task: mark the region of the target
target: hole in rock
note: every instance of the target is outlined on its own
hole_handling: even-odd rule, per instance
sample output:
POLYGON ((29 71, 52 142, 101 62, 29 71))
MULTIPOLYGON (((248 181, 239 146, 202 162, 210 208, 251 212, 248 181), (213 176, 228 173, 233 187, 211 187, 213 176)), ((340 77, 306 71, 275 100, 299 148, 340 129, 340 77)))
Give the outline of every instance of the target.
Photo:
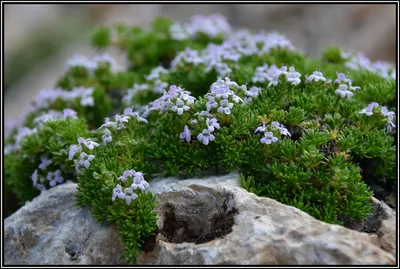
POLYGON ((181 193, 171 193, 171 197, 167 203, 160 205, 162 221, 160 232, 164 237, 166 241, 173 243, 178 243, 189 242, 197 244, 205 243, 214 240, 232 232, 232 227, 234 224, 234 217, 238 212, 234 204, 233 199, 230 194, 220 193, 208 188, 195 185, 188 186, 195 191, 191 196, 186 196, 181 193))

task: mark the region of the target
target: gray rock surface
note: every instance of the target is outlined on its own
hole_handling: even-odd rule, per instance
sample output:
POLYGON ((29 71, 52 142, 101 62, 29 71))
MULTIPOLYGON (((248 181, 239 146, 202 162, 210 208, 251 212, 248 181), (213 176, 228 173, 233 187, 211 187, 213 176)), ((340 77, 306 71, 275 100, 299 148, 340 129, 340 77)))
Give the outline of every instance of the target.
POLYGON ((139 257, 139 263, 156 265, 169 264, 191 265, 198 264, 241 264, 318 265, 330 264, 341 265, 370 264, 395 264, 395 257, 375 246, 368 235, 335 225, 326 224, 293 207, 284 205, 274 200, 267 198, 261 198, 249 193, 238 186, 238 174, 230 174, 222 177, 210 177, 206 179, 194 179, 181 181, 171 178, 151 182, 151 188, 157 195, 158 201, 157 212, 159 217, 158 226, 161 230, 156 239, 156 245, 152 252, 145 253, 139 257))
MULTIPOLYGON (((335 225, 326 224, 293 207, 284 205, 272 199, 259 197, 244 190, 238 184, 238 174, 234 173, 222 176, 206 176, 202 178, 183 180, 175 178, 160 178, 150 182, 150 188, 157 196, 158 203, 157 207, 159 232, 155 240, 153 248, 139 254, 138 264, 166 265, 171 264, 179 265, 200 264, 237 264, 322 265, 327 264, 344 265, 367 264, 395 264, 395 256, 382 249, 393 250, 381 242, 383 237, 388 237, 385 232, 390 232, 393 240, 395 232, 390 223, 383 221, 375 240, 367 234, 355 231, 335 225)), ((4 221, 4 264, 9 265, 45 264, 84 265, 115 265, 123 263, 119 258, 124 247, 114 226, 110 227, 96 223, 87 209, 74 207, 74 196, 76 192, 76 184, 66 183, 43 193, 4 221)))
POLYGON ((4 221, 4 265, 67 265, 88 264, 95 265, 110 264, 117 265, 122 263, 119 259, 124 247, 114 226, 98 225, 87 209, 75 207, 74 195, 77 191, 75 183, 65 183, 43 193, 32 201, 28 203, 4 221))
POLYGON ((376 232, 378 246, 396 256, 396 212, 391 208, 383 202, 373 198, 373 204, 375 205, 377 213, 377 218, 379 226, 376 232))

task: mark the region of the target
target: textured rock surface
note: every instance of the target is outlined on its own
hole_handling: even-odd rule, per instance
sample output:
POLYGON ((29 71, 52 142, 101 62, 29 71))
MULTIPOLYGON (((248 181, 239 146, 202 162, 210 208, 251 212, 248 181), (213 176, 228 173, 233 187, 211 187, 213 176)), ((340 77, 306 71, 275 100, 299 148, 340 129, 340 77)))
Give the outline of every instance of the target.
MULTIPOLYGON (((257 197, 238 186, 238 175, 234 173, 222 176, 214 176, 180 181, 176 178, 160 178, 150 183, 152 191, 157 195, 158 203, 157 209, 159 230, 153 250, 139 254, 139 263, 156 265, 213 264, 292 264, 296 265, 315 264, 321 265, 326 264, 395 264, 395 259, 393 255, 395 232, 392 225, 394 215, 390 213, 387 218, 383 217, 382 223, 375 238, 371 238, 369 234, 359 232, 338 226, 322 223, 296 208, 284 205, 271 199, 257 197)), ((76 191, 76 184, 68 183, 56 187, 42 194, 5 220, 4 237, 4 264, 9 265, 37 264, 94 265, 106 264, 111 265, 121 264, 120 257, 123 247, 115 228, 97 224, 86 209, 74 207, 74 195, 76 191)))
POLYGON ((88 264, 122 264, 119 260, 123 247, 115 227, 97 224, 87 209, 74 207, 74 196, 76 192, 76 184, 68 183, 56 187, 42 194, 24 206, 4 221, 4 265, 27 265, 31 264, 54 265, 61 264, 65 265, 88 264))
POLYGON ((290 265, 322 264, 395 264, 395 258, 390 254, 375 246, 368 235, 335 225, 325 224, 311 217, 307 214, 293 207, 287 206, 267 198, 260 198, 239 187, 237 181, 238 175, 231 174, 221 177, 212 177, 205 179, 194 179, 181 181, 174 179, 156 180, 151 183, 151 188, 157 195, 159 203, 157 209, 159 216, 158 225, 161 230, 156 239, 155 249, 140 256, 139 263, 156 265, 165 264, 282 264, 290 265))
POLYGON ((373 202, 376 208, 377 214, 377 219, 379 226, 376 232, 378 245, 383 249, 395 255, 396 255, 396 212, 391 208, 383 202, 373 198, 373 202))

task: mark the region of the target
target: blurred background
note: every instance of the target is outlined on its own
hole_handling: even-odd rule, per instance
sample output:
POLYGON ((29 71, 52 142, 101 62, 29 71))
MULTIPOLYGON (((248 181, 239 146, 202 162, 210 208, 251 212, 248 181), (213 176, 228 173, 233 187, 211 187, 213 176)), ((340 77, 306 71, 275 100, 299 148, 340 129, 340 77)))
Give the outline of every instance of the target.
MULTIPOLYGON (((78 4, 35 5, 23 4, 6 4, 4 8, 5 26, 4 40, 5 44, 4 75, 5 121, 16 119, 21 116, 35 94, 43 88, 51 88, 64 70, 64 63, 75 53, 93 56, 93 51, 90 47, 90 34, 94 27, 102 25, 109 26, 119 22, 146 27, 156 16, 163 16, 180 21, 187 21, 192 15, 219 13, 227 17, 232 26, 249 28, 268 31, 277 31, 289 38, 295 47, 312 57, 319 57, 323 48, 336 44, 349 51, 362 52, 373 60, 383 60, 395 63, 396 52, 396 4, 310 4, 306 5, 280 4, 235 4, 225 5, 153 4, 144 5, 130 4, 78 4)), ((116 52, 112 52, 112 56, 117 56, 116 52)))

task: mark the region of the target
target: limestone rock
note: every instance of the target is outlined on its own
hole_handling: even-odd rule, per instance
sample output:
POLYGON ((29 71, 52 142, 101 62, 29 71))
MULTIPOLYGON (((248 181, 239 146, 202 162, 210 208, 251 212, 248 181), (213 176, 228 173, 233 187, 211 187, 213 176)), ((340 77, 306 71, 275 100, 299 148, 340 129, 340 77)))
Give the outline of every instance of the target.
POLYGON ((165 265, 172 264, 188 265, 201 264, 242 264, 317 265, 333 264, 340 265, 371 264, 395 264, 395 258, 387 252, 374 245, 367 234, 355 231, 336 225, 326 224, 293 207, 284 205, 272 199, 259 197, 246 191, 238 186, 238 174, 230 174, 224 176, 199 179, 181 180, 172 178, 156 180, 150 183, 152 191, 157 194, 158 204, 157 208, 159 233, 156 238, 154 250, 140 255, 139 264, 165 265))
POLYGON ((121 264, 119 258, 122 253, 123 245, 119 240, 119 236, 114 226, 98 225, 88 210, 74 206, 74 198, 77 184, 67 183, 55 187, 43 193, 32 201, 28 203, 4 221, 4 264, 9 265, 45 265, 110 264, 121 264))
POLYGON ((378 244, 377 245, 396 256, 396 212, 391 208, 383 202, 373 198, 373 203, 376 208, 377 213, 375 218, 379 225, 379 226, 376 232, 378 244))
MULTIPOLYGON (((139 254, 138 264, 164 265, 249 264, 323 265, 327 264, 344 265, 367 264, 395 264, 395 258, 389 251, 393 253, 395 232, 386 227, 395 227, 386 224, 390 218, 384 218, 375 239, 368 234, 321 222, 293 207, 284 205, 272 199, 259 197, 244 190, 238 183, 238 174, 233 173, 222 176, 207 176, 203 178, 180 180, 176 178, 160 178, 150 182, 150 188, 157 196, 158 204, 157 208, 159 232, 153 241, 148 240, 146 251, 139 254)), ((120 257, 124 247, 114 226, 99 225, 91 216, 88 210, 74 206, 74 196, 76 192, 76 184, 67 183, 46 191, 5 220, 4 237, 4 264, 9 265, 57 265, 61 264, 68 265, 111 265, 122 264, 120 257)))

